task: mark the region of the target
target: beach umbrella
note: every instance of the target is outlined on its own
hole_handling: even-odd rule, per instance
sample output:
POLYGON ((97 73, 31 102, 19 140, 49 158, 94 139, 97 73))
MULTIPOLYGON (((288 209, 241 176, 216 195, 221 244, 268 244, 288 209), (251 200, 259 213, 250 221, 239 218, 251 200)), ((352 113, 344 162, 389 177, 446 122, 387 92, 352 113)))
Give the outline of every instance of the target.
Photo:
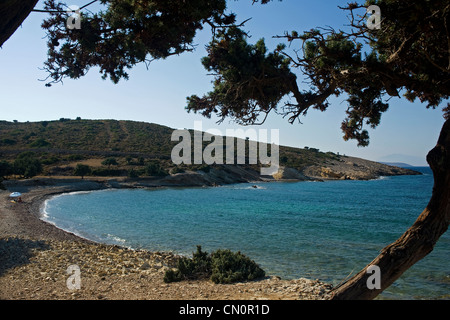
POLYGON ((11 193, 9 197, 16 198, 16 197, 20 197, 23 195, 19 192, 15 192, 11 193))

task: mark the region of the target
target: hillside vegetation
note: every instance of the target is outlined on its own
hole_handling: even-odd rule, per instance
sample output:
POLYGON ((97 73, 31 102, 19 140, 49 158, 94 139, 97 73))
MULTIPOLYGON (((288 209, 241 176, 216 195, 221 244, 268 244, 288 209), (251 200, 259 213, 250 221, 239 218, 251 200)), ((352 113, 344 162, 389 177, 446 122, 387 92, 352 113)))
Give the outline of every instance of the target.
MULTIPOLYGON (((127 176, 132 178, 154 176, 160 177, 184 172, 201 170, 207 172, 212 168, 220 170, 225 166, 217 165, 175 165, 171 160, 172 148, 180 142, 171 142, 171 135, 175 129, 155 124, 142 122, 109 120, 72 120, 63 118, 55 121, 28 122, 24 123, 16 122, 0 121, 0 177, 28 178, 36 175, 57 176, 127 176)), ((329 152, 325 153, 313 148, 300 149, 280 146, 280 165, 294 170, 296 174, 282 172, 280 178, 297 177, 307 171, 315 178, 347 179, 353 177, 343 172, 330 171, 330 167, 349 163, 353 170, 356 165, 362 173, 366 168, 365 163, 375 164, 367 161, 363 163, 349 162, 350 158, 329 152)), ((241 166, 255 171, 259 169, 259 165, 243 165, 241 166)), ((395 171, 386 174, 406 174, 395 171)), ((377 169, 377 175, 386 173, 377 169)), ((204 147, 211 142, 203 142, 204 147)), ((390 166, 379 165, 386 169, 390 166)))

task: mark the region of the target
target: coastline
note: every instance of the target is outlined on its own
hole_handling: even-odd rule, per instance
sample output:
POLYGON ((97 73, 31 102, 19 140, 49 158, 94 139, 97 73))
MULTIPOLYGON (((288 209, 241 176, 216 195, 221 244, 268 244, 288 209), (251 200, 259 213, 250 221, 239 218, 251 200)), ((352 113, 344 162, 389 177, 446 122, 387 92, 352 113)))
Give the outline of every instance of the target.
POLYGON ((136 181, 109 179, 62 179, 41 178, 21 181, 6 181, 5 185, 8 190, 0 192, 0 299, 5 300, 35 299, 42 300, 108 300, 243 300, 324 300, 331 286, 316 280, 305 279, 283 280, 276 276, 267 277, 262 280, 228 285, 217 285, 208 280, 188 281, 167 284, 162 281, 166 269, 176 267, 177 256, 169 252, 151 252, 143 250, 133 250, 115 245, 108 245, 91 241, 65 231, 41 219, 41 207, 46 200, 53 196, 70 192, 89 191, 119 188, 168 187, 174 184, 159 184, 155 181, 136 181), (70 290, 67 286, 67 268, 72 265, 80 266, 81 277, 81 290, 70 290), (8 197, 14 191, 23 192, 22 203, 12 203, 8 197))

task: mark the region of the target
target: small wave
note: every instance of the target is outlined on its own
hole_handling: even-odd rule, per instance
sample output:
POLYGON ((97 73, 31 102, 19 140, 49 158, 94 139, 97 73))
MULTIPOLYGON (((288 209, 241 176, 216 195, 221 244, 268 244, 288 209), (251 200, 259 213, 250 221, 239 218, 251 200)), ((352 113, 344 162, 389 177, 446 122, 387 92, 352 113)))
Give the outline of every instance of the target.
POLYGON ((253 186, 238 186, 230 187, 227 189, 236 190, 265 190, 268 188, 256 185, 251 185, 253 186))
POLYGON ((49 216, 49 214, 47 210, 48 204, 48 203, 50 199, 46 199, 48 200, 45 200, 40 209, 40 213, 41 219, 46 220, 48 220, 49 216))
POLYGON ((392 178, 388 176, 379 176, 378 178, 372 179, 371 179, 372 181, 383 180, 388 180, 392 178))
POLYGON ((106 234, 106 238, 109 240, 111 240, 115 242, 116 243, 120 243, 122 246, 126 241, 126 239, 123 239, 117 236, 110 234, 106 234))
POLYGON ((258 186, 254 186, 246 188, 249 189, 255 189, 266 190, 267 188, 266 187, 258 186))
POLYGON ((104 189, 102 190, 94 190, 80 191, 76 191, 64 193, 56 196, 56 197, 61 196, 68 196, 79 195, 88 194, 104 192, 112 192, 117 190, 111 189, 104 189))
POLYGON ((85 194, 89 194, 93 192, 94 191, 76 191, 74 192, 70 192, 62 194, 59 196, 75 195, 85 194))

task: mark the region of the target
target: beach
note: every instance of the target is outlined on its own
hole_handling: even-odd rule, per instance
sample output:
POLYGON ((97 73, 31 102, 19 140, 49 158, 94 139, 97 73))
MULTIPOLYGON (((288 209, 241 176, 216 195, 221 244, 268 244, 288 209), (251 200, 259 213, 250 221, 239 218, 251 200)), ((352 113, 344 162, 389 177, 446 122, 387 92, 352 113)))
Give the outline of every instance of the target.
POLYGON ((57 228, 53 225, 41 220, 41 208, 46 199, 56 195, 69 192, 99 190, 119 187, 128 188, 136 186, 127 181, 75 179, 54 179, 37 178, 23 181, 4 181, 8 190, 0 191, 0 299, 7 300, 170 300, 321 300, 326 298, 331 286, 318 280, 308 279, 284 280, 272 274, 262 280, 228 285, 216 284, 209 280, 187 281, 166 284, 163 280, 164 274, 167 269, 176 267, 177 256, 170 252, 151 252, 92 242, 57 228), (70 285, 74 275, 70 271, 72 266, 78 267, 80 284, 79 288, 74 288, 70 285), (12 192, 22 192, 22 202, 18 203, 12 202, 8 195, 12 192))

